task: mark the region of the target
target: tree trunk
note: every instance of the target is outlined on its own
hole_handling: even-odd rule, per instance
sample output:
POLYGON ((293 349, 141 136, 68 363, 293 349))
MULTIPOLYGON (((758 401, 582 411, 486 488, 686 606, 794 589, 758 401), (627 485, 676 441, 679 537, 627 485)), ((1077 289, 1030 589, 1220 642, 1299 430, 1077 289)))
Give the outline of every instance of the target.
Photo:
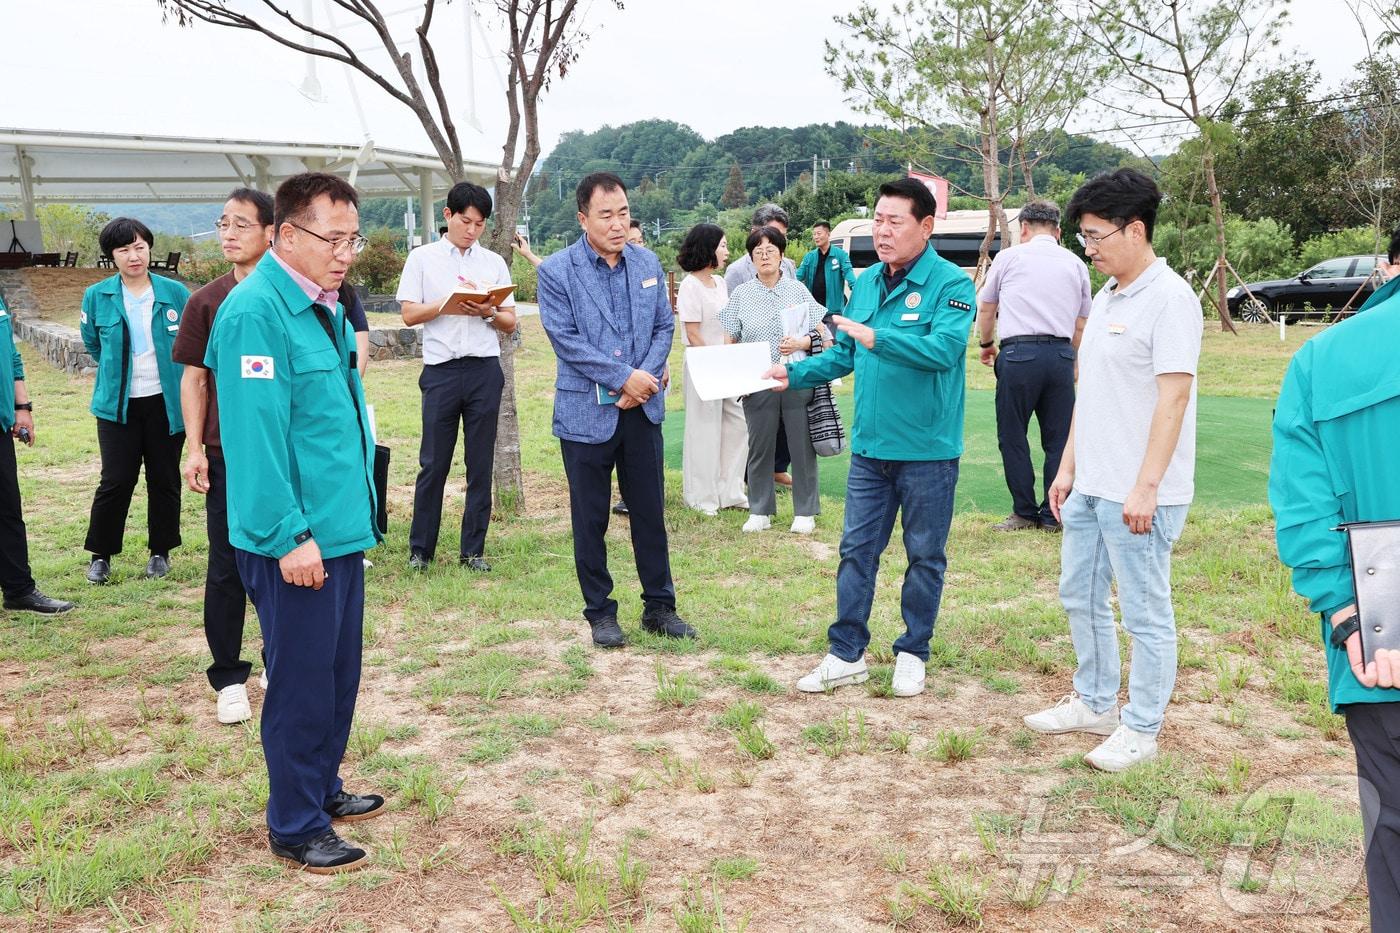
POLYGON ((1216 303, 1221 322, 1221 331, 1237 332, 1230 315, 1226 297, 1226 239, 1222 203, 1216 177, 1212 141, 1208 138, 1206 142, 1203 166, 1210 198, 1215 229, 1218 255, 1215 271, 1216 303))
MULTIPOLYGON (((493 505, 497 513, 507 515, 518 514, 525 505, 519 424, 515 391, 514 351, 521 341, 518 323, 516 334, 499 336, 503 384, 493 465, 493 505)), ((515 231, 526 175, 518 174, 509 181, 499 180, 496 187, 495 224, 487 242, 488 248, 502 256, 509 268, 513 262, 512 239, 515 231)))

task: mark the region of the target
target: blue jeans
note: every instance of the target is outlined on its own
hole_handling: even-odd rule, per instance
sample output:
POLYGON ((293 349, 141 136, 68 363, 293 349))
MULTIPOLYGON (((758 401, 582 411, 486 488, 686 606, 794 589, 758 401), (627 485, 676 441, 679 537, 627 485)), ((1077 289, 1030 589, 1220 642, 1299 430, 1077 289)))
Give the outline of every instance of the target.
POLYGON ((1170 587, 1171 548, 1183 531, 1188 505, 1159 506, 1155 511, 1150 533, 1132 534, 1122 520, 1123 504, 1073 492, 1060 508, 1063 530, 1060 594, 1079 664, 1072 683, 1083 702, 1097 714, 1114 707, 1122 679, 1116 627, 1110 601, 1112 585, 1116 579, 1123 628, 1133 640, 1129 676, 1128 703, 1121 712, 1121 723, 1134 731, 1155 736, 1160 731, 1177 672, 1177 641, 1170 587))
POLYGON ((893 645, 894 652, 908 652, 926 661, 939 606, 946 567, 945 546, 950 526, 959 465, 957 459, 934 461, 894 461, 873 459, 851 454, 837 582, 837 619, 828 632, 831 654, 851 663, 861 658, 871 638, 868 625, 880 556, 888 543, 897 513, 901 515, 908 564, 902 588, 901 607, 906 631, 893 645))

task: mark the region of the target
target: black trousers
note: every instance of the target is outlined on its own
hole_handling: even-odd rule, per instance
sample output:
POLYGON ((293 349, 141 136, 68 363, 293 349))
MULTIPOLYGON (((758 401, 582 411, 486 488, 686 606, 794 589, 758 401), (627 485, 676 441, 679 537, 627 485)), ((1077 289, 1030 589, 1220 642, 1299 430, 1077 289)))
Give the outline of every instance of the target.
POLYGON ((1023 518, 1053 525, 1054 519, 1048 503, 1048 490, 1057 472, 1070 428, 1075 398, 1074 373, 1075 350, 1068 340, 1049 342, 1025 342, 1009 337, 1002 345, 994 366, 996 377, 995 405, 999 446, 1006 480, 1012 499, 1014 513, 1023 518), (1044 457, 1042 472, 1042 495, 1038 497, 1027 435, 1031 414, 1037 418, 1044 457))
POLYGON ((219 447, 206 448, 209 487, 206 497, 206 521, 209 545, 203 611, 204 630, 213 660, 206 673, 211 687, 217 691, 229 686, 246 682, 252 670, 251 663, 240 659, 246 607, 246 593, 238 570, 234 551, 229 540, 226 466, 219 447))
POLYGON ((181 484, 180 457, 184 442, 185 433, 170 434, 163 395, 158 394, 150 397, 128 399, 126 423, 97 419, 97 433, 101 459, 101 477, 93 501, 85 549, 95 555, 115 555, 122 551, 125 525, 133 493, 144 464, 148 497, 147 512, 148 546, 151 553, 167 553, 182 543, 179 526, 181 484))
POLYGON ((422 398, 422 437, 420 449, 420 468, 415 487, 414 507, 409 539, 410 550, 431 559, 437 548, 445 483, 453 465, 459 425, 464 437, 466 472, 466 500, 461 527, 459 556, 482 556, 491 513, 494 449, 503 384, 503 373, 497 357, 465 357, 439 364, 424 366, 419 382, 422 398))
POLYGON ((28 561, 27 532, 22 513, 22 506, 18 481, 16 453, 13 436, 7 432, 0 432, 0 590, 6 598, 17 598, 29 595, 36 587, 28 561))
POLYGON ((613 581, 608 569, 605 535, 609 523, 612 474, 616 467, 619 489, 630 510, 629 528, 644 603, 675 607, 675 592, 669 564, 668 542, 664 521, 663 453, 662 431, 639 407, 620 411, 616 433, 601 445, 561 440, 562 457, 569 486, 575 565, 585 605, 584 615, 591 623, 617 614, 618 604, 612 597, 613 581))
POLYGON ((1400 913, 1400 702, 1351 704, 1342 708, 1356 755, 1360 801, 1363 819, 1365 848, 1365 866, 1370 904, 1372 933, 1393 931, 1400 913))

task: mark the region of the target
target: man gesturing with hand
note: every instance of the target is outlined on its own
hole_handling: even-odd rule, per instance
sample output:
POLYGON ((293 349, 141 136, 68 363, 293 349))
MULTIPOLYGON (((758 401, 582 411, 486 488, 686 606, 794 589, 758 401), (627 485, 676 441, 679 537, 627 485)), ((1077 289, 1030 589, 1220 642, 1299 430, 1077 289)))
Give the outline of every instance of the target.
POLYGON ((576 191, 579 223, 583 233, 573 245, 550 256, 538 268, 538 298, 542 323, 558 357, 552 433, 559 438, 569 487, 575 562, 593 642, 600 647, 619 647, 627 643, 618 621, 604 538, 608 524, 613 469, 630 512, 630 532, 643 597, 642 629, 666 637, 694 638, 695 632, 677 613, 663 515, 662 380, 675 329, 664 274, 654 253, 627 241, 630 217, 626 188, 618 176, 603 171, 583 177, 576 191))

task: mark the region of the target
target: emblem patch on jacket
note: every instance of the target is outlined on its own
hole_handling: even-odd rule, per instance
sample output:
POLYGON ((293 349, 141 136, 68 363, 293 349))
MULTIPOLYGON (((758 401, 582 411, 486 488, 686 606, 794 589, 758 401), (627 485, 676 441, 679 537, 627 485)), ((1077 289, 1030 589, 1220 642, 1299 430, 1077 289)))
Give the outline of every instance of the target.
POLYGON ((241 357, 241 374, 244 379, 274 379, 274 362, 272 358, 267 356, 250 356, 246 355, 241 357))

